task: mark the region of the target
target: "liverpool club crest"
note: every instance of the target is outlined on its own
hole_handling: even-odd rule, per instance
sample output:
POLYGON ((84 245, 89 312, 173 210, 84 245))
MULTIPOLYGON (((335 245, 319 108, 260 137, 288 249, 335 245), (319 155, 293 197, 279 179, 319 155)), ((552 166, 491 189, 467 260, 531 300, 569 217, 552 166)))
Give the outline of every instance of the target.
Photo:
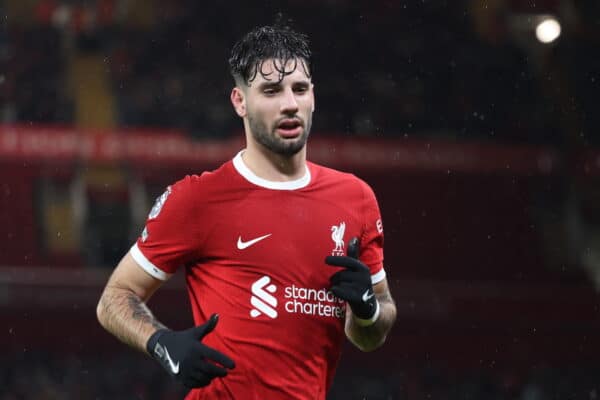
POLYGON ((335 225, 331 227, 331 233, 332 231, 331 237, 335 244, 335 248, 331 251, 333 256, 344 256, 344 242, 345 226, 345 222, 341 222, 338 227, 335 225))

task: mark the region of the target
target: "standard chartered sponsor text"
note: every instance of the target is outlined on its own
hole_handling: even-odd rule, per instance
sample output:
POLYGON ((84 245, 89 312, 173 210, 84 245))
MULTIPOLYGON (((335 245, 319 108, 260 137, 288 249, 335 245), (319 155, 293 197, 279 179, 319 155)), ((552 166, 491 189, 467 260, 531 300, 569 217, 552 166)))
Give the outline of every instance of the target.
POLYGON ((293 285, 284 288, 284 297, 289 300, 285 302, 284 306, 286 311, 290 313, 294 313, 323 316, 330 317, 343 318, 345 314, 345 302, 334 295, 326 289, 315 289, 299 287, 293 285))

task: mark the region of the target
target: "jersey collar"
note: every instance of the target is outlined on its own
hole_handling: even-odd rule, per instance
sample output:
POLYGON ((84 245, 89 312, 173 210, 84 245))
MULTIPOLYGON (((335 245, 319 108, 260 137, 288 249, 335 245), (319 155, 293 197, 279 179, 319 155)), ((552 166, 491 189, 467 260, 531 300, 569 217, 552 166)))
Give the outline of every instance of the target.
POLYGON ((247 167, 242 158, 242 155, 245 150, 241 150, 233 159, 233 165, 237 172, 241 175, 248 181, 258 186, 275 190, 294 190, 306 187, 310 183, 311 179, 310 171, 308 167, 305 167, 306 169, 305 175, 298 179, 290 181, 270 181, 257 176, 247 167))

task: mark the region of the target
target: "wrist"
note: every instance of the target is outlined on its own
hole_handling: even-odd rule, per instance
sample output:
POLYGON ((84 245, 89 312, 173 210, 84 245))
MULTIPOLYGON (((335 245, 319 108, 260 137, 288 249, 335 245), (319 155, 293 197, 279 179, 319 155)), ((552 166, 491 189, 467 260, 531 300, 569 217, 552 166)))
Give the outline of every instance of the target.
POLYGON ((159 340, 162 335, 169 331, 168 329, 159 329, 153 333, 150 337, 146 343, 146 350, 148 354, 154 357, 155 356, 155 352, 156 346, 159 340))
POLYGON ((367 327, 373 325, 378 320, 380 313, 380 307, 379 303, 375 298, 375 311, 372 317, 371 317, 367 319, 362 319, 353 314, 353 317, 354 321, 358 326, 363 327, 367 327))

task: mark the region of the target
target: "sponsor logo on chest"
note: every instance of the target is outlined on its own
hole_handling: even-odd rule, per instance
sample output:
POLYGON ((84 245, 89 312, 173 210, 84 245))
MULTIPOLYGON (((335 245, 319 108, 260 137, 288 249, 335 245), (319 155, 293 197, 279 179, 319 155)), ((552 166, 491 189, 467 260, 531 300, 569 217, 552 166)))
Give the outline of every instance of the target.
POLYGON ((294 285, 283 287, 283 300, 280 305, 275 295, 279 288, 275 284, 271 283, 271 278, 265 274, 251 285, 251 296, 250 301, 252 308, 249 315, 253 318, 264 316, 274 319, 278 317, 280 312, 292 314, 300 314, 313 316, 328 317, 342 319, 345 315, 345 302, 334 295, 326 288, 317 289, 311 288, 307 288, 294 285))

